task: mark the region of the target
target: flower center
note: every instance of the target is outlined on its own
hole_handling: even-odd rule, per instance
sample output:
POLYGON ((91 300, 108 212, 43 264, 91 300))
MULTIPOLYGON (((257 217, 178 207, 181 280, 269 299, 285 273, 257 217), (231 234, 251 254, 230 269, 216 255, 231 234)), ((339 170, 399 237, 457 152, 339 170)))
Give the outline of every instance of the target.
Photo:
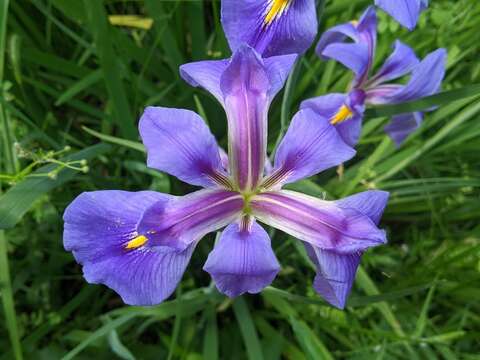
POLYGON ((248 191, 250 192, 245 192, 241 193, 244 203, 243 209, 242 211, 244 215, 251 215, 252 211, 250 205, 251 200, 254 196, 258 194, 258 191, 248 191))

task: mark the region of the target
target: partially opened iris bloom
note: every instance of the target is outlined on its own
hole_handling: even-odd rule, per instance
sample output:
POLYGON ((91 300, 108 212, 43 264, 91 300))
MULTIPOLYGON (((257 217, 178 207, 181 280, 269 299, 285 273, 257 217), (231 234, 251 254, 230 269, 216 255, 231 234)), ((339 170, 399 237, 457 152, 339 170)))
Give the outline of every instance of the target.
MULTIPOLYGON (((446 53, 445 49, 438 49, 427 56, 420 62, 412 49, 399 41, 396 41, 393 52, 375 74, 371 74, 374 62, 377 32, 376 30, 377 20, 374 8, 370 7, 365 12, 358 22, 354 21, 336 26, 325 32, 320 39, 316 49, 317 54, 324 59, 334 59, 341 63, 354 72, 355 76, 346 94, 331 94, 304 101, 300 107, 312 109, 322 116, 330 119, 331 123, 335 126, 346 143, 353 146, 359 141, 363 116, 366 105, 396 104, 414 100, 437 93, 440 89, 445 72, 446 53), (390 82, 410 74, 410 80, 404 85, 390 82)), ((423 120, 423 112, 414 112, 394 116, 385 129, 397 146, 401 145, 405 138, 420 126, 423 120)))
POLYGON ((282 189, 283 185, 311 176, 350 159, 356 153, 341 138, 329 121, 309 109, 301 110, 295 115, 287 132, 277 150, 272 168, 266 172, 267 152, 267 116, 270 102, 282 86, 295 60, 296 55, 284 55, 264 59, 251 47, 242 44, 229 60, 209 61, 187 64, 181 67, 181 74, 190 84, 208 89, 220 102, 226 111, 228 123, 228 163, 222 163, 218 145, 205 123, 196 113, 186 110, 148 106, 139 122, 140 133, 148 154, 148 166, 175 176, 183 181, 204 188, 187 195, 178 197, 154 192, 99 191, 83 193, 65 211, 64 245, 82 266, 87 282, 105 284, 116 291, 128 305, 151 305, 160 303, 174 291, 198 242, 207 234, 225 228, 203 267, 211 276, 219 291, 231 297, 246 293, 257 293, 273 281, 280 269, 268 235, 258 221, 281 230, 305 243, 309 254, 317 269, 314 287, 328 302, 340 308, 344 307, 362 254, 366 249, 386 242, 385 232, 377 227, 389 195, 381 191, 368 191, 337 201, 326 201, 299 193, 282 189))

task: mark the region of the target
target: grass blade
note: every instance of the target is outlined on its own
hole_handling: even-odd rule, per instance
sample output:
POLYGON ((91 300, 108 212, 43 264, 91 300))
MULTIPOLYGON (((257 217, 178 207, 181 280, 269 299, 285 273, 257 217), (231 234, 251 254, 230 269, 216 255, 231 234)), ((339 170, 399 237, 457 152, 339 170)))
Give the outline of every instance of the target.
POLYGON ((243 297, 239 297, 234 301, 233 305, 233 309, 246 347, 248 358, 251 360, 263 360, 263 355, 262 350, 256 329, 252 319, 247 305, 243 297))
POLYGON ((204 340, 203 345, 203 355, 204 359, 213 360, 218 360, 219 356, 218 345, 219 347, 218 338, 218 330, 215 307, 212 305, 205 310, 206 322, 206 328, 204 340))
POLYGON ((84 130, 88 133, 98 138, 103 141, 133 149, 138 151, 144 153, 146 152, 145 148, 143 144, 135 141, 129 140, 124 139, 113 136, 107 135, 101 133, 84 126, 81 128, 84 130))
POLYGON ((94 38, 97 54, 107 90, 113 103, 113 111, 115 120, 120 128, 123 136, 129 139, 134 139, 137 135, 137 130, 133 119, 125 89, 122 81, 120 65, 117 56, 114 51, 111 41, 110 29, 106 13, 103 2, 85 0, 84 5, 86 9, 90 25, 94 38))
POLYGON ((20 344, 14 302, 9 269, 7 249, 7 241, 4 235, 4 231, 0 229, 0 290, 2 297, 3 308, 6 322, 6 326, 9 334, 11 344, 13 349, 14 359, 18 360, 22 360, 22 349, 20 344))

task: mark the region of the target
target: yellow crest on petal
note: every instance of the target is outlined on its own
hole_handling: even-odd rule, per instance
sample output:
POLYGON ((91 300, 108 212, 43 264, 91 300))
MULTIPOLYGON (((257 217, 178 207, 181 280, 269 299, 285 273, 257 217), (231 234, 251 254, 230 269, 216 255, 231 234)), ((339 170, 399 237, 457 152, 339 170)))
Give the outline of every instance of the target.
POLYGON ((125 249, 135 249, 144 245, 148 240, 148 239, 146 236, 142 235, 140 235, 131 240, 126 244, 125 249))
POLYGON ((352 117, 353 114, 351 110, 348 106, 344 105, 342 105, 336 114, 332 117, 331 121, 330 121, 332 125, 335 125, 344 121, 352 117))
POLYGON ((264 24, 267 25, 271 24, 275 18, 282 15, 282 14, 292 0, 271 0, 270 2, 271 4, 269 10, 266 15, 265 17, 264 24))

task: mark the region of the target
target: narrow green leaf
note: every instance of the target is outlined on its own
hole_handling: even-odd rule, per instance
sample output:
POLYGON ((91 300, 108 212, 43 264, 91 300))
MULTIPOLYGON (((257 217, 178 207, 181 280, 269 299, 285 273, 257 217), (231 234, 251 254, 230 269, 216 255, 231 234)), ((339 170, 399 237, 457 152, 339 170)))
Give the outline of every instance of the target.
POLYGON ((238 297, 233 303, 233 309, 246 347, 248 358, 251 360, 263 360, 263 355, 262 350, 256 329, 251 316, 250 312, 246 303, 243 297, 238 297))
MULTIPOLYGON (((160 44, 165 52, 168 56, 167 60, 172 71, 176 73, 178 71, 178 67, 185 62, 175 38, 172 34, 176 33, 172 29, 170 22, 172 15, 167 12, 165 8, 167 4, 161 1, 151 0, 145 0, 145 5, 149 14, 154 20, 154 28, 161 40, 160 44)), ((178 7, 178 3, 174 5, 178 7)))
POLYGON ((125 360, 135 360, 135 358, 128 348, 122 343, 118 335, 117 331, 113 328, 108 335, 108 342, 113 352, 121 358, 125 360))
POLYGON ((9 335, 13 350, 14 360, 20 360, 23 358, 22 354, 22 350, 19 338, 13 293, 11 285, 10 273, 9 269, 7 249, 7 241, 4 235, 4 231, 0 229, 0 291, 2 300, 5 319, 5 324, 9 335))
POLYGON ((433 297, 434 292, 435 292, 436 285, 434 282, 434 284, 430 289, 425 300, 422 310, 416 324, 415 330, 413 334, 414 337, 421 337, 423 334, 427 323, 428 317, 428 311, 430 307, 433 297))
POLYGON ((84 0, 84 5, 87 12, 91 29, 94 36, 96 51, 104 77, 106 87, 113 104, 113 110, 114 118, 121 130, 123 136, 129 139, 136 139, 137 132, 130 108, 127 95, 122 81, 121 70, 118 56, 115 53, 111 41, 110 30, 104 5, 102 1, 96 1, 84 0))
POLYGON ((466 121, 480 112, 480 100, 472 106, 466 109, 459 114, 452 120, 450 121, 435 134, 423 143, 420 148, 410 155, 400 161, 386 172, 375 179, 378 182, 385 180, 396 174, 421 156, 433 147, 443 139, 454 129, 466 121))
POLYGON ((58 106, 68 101, 81 92, 90 87, 102 79, 103 74, 101 70, 95 70, 89 74, 73 84, 67 89, 63 92, 61 96, 55 101, 55 106, 58 106))
POLYGON ((83 126, 82 129, 88 133, 104 141, 119 145, 139 151, 145 153, 146 151, 144 145, 138 142, 124 139, 108 135, 103 134, 96 131, 87 127, 83 126))
MULTIPOLYGON (((7 246, 8 244, 4 231, 0 229, 0 291, 3 307, 6 329, 7 329, 13 351, 14 360, 23 360, 22 348, 18 331, 17 318, 15 310, 15 305, 11 281, 7 246)), ((5 51, 7 31, 7 24, 9 4, 9 0, 0 0, 0 90, 3 94, 4 67, 5 57, 5 51)), ((14 167, 12 150, 11 149, 10 126, 8 116, 2 104, 0 104, 0 127, 2 131, 5 153, 5 160, 8 167, 12 166, 12 171, 14 167)), ((0 186, 0 196, 2 190, 0 186)))
POLYGON ((218 328, 217 323, 215 305, 211 305, 205 310, 206 324, 205 334, 203 344, 203 355, 204 359, 213 360, 217 360, 219 357, 219 353, 218 348, 219 344, 218 337, 218 328))
POLYGON ((265 292, 264 290, 263 294, 266 300, 274 307, 285 317, 288 319, 297 340, 302 348, 307 359, 311 360, 315 360, 319 359, 324 360, 333 360, 334 358, 327 348, 323 343, 310 328, 307 323, 300 318, 296 308, 290 305, 290 303, 280 296, 278 292, 265 292))
POLYGON ((313 360, 333 360, 334 358, 325 346, 318 338, 310 328, 304 321, 292 317, 290 321, 292 325, 292 329, 306 354, 308 359, 313 360))
POLYGON ((92 334, 64 356, 61 360, 68 360, 73 359, 82 351, 92 343, 98 339, 104 337, 112 331, 132 320, 135 316, 135 314, 126 314, 114 320, 109 322, 105 325, 101 327, 94 332, 92 334))
MULTIPOLYGON (((182 322, 182 304, 181 302, 177 308, 177 311, 175 317, 174 325, 170 342, 169 346, 169 350, 167 358, 167 360, 172 360, 175 352, 175 349, 177 346, 181 326, 182 322)), ((178 286, 176 292, 177 298, 181 298, 181 286, 178 286)))
POLYGON ((6 48, 7 23, 8 15, 9 0, 2 0, 0 3, 0 82, 3 82, 4 76, 4 70, 5 56, 4 56, 6 48))

